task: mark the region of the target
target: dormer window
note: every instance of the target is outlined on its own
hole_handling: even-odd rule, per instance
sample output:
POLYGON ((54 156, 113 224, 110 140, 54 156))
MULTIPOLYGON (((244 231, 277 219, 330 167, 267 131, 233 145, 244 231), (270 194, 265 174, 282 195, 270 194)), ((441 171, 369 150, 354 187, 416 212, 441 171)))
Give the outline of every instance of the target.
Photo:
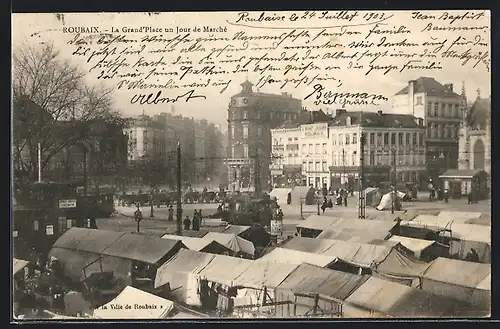
POLYGON ((397 125, 401 125, 401 121, 397 120, 395 120, 395 124, 397 125))
POLYGON ((347 117, 346 120, 346 125, 349 126, 351 125, 351 117, 347 117))

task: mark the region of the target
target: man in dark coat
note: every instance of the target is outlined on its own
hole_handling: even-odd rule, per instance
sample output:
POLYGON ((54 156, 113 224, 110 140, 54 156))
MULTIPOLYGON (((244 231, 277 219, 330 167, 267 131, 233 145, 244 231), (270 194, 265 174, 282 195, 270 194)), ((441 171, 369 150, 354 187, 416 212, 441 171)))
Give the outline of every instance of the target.
POLYGON ((172 205, 171 204, 168 210, 168 221, 173 221, 174 219, 174 210, 172 205))
POLYGON ((191 225, 191 221, 189 217, 190 216, 186 216, 185 220, 183 222, 184 226, 184 230, 190 230, 191 225))

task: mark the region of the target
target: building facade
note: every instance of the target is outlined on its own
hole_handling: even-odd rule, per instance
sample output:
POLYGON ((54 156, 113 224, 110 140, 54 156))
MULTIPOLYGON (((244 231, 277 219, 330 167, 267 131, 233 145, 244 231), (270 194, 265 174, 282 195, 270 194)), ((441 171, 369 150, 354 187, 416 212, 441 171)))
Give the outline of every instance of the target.
POLYGON ((127 162, 128 168, 128 172, 126 176, 126 181, 127 185, 154 185, 163 183, 167 180, 167 175, 165 171, 166 166, 165 137, 165 130, 163 124, 144 114, 134 118, 130 118, 128 126, 124 129, 128 142, 127 162))
POLYGON ((461 105, 462 97, 454 91, 453 84, 442 84, 432 78, 426 77, 421 77, 416 80, 409 81, 407 86, 393 96, 392 112, 397 113, 404 113, 413 115, 416 117, 423 118, 426 129, 425 143, 426 145, 426 167, 428 177, 435 179, 442 173, 448 169, 456 169, 458 165, 458 142, 461 119, 463 115, 461 105))
POLYGON ((400 183, 409 182, 420 183, 423 179, 422 174, 425 170, 425 146, 424 141, 425 127, 421 118, 417 118, 412 115, 396 114, 379 112, 350 112, 338 109, 329 126, 329 136, 331 148, 330 182, 331 188, 345 187, 357 189, 361 162, 361 136, 364 135, 365 139, 363 158, 365 186, 377 186, 384 182, 400 183))
POLYGON ((269 166, 271 162, 271 129, 281 126, 286 121, 298 119, 301 111, 301 101, 285 93, 279 95, 254 92, 252 83, 247 80, 241 84, 242 89, 240 93, 232 96, 228 108, 228 135, 227 158, 226 162, 228 169, 228 185, 231 190, 252 189, 256 188, 261 189, 268 189, 271 183, 269 166))
POLYGON ((409 115, 403 115, 379 112, 349 112, 343 109, 336 111, 335 116, 325 121, 301 124, 287 124, 272 130, 272 150, 277 160, 271 166, 275 187, 297 183, 297 177, 286 173, 300 166, 302 184, 316 188, 336 189, 341 187, 357 189, 361 167, 361 137, 364 133, 365 141, 363 163, 365 186, 376 186, 384 182, 394 182, 398 183, 409 182, 420 183, 423 178, 422 174, 425 170, 425 127, 422 119, 409 115), (284 181, 279 179, 283 176, 287 179, 284 181))

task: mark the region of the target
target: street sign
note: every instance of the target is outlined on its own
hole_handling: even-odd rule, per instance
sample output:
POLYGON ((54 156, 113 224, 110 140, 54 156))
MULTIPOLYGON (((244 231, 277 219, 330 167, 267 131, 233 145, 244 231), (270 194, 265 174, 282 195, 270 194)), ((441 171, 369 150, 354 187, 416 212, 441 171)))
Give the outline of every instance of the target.
POLYGON ((63 200, 59 200, 59 208, 63 208, 61 209, 68 208, 76 208, 76 203, 77 203, 76 199, 61 199, 63 200))

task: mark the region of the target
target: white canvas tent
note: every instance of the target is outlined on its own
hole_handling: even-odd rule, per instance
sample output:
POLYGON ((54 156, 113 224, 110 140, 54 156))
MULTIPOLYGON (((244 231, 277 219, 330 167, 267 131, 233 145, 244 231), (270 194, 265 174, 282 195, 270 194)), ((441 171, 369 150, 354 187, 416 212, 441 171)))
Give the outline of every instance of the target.
POLYGON ((166 318, 173 309, 175 304, 171 301, 135 288, 128 285, 118 296, 108 303, 94 310, 94 317, 101 319, 159 319, 166 318), (145 305, 153 306, 155 307, 148 307, 145 305))
MULTIPOLYGON (((389 193, 383 195, 380 201, 380 204, 375 208, 380 211, 390 208, 392 203, 392 198, 393 192, 389 192, 389 193)), ((405 195, 405 193, 398 191, 397 192, 397 197, 401 200, 405 195)))
POLYGON ((271 199, 276 198, 277 202, 279 205, 283 205, 287 204, 287 202, 288 194, 292 192, 292 189, 290 188, 275 188, 269 193, 269 197, 270 195, 271 199))
POLYGON ((255 248, 253 243, 234 234, 229 234, 213 232, 209 232, 202 238, 210 241, 215 241, 233 251, 237 253, 242 253, 253 256, 255 252, 255 248))

